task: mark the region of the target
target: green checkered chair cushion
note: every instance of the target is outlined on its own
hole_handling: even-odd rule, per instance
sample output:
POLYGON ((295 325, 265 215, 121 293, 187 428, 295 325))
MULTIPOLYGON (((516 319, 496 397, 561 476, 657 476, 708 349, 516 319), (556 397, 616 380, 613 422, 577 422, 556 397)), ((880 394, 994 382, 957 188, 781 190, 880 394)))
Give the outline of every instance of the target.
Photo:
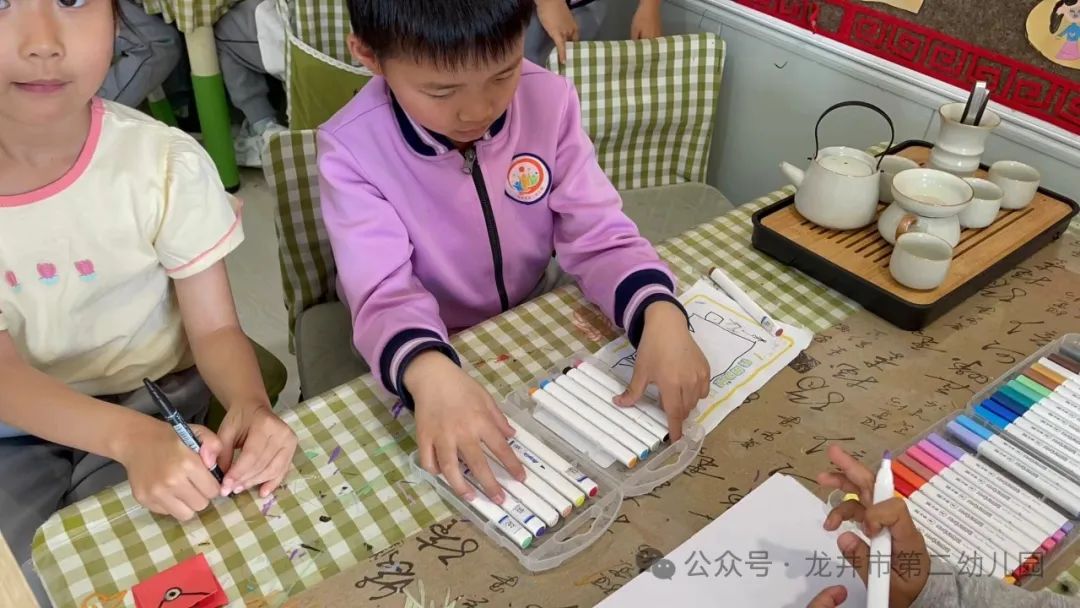
POLYGON ((600 164, 618 189, 623 190, 705 181, 724 60, 725 43, 715 34, 702 33, 638 41, 611 41, 572 43, 567 46, 567 63, 561 67, 554 52, 549 60, 549 69, 567 76, 576 84, 581 100, 584 126, 595 145, 600 164))
POLYGON ((296 320, 300 313, 314 305, 336 299, 334 286, 336 277, 333 255, 323 221, 319 197, 315 130, 297 130, 277 133, 271 136, 264 158, 264 172, 277 200, 275 219, 280 263, 290 334, 290 350, 294 350, 294 331, 296 320))
POLYGON ((295 130, 314 129, 327 120, 343 106, 373 76, 368 70, 353 63, 347 47, 347 38, 351 28, 345 0, 278 0, 278 10, 287 23, 286 86, 290 127, 295 130))

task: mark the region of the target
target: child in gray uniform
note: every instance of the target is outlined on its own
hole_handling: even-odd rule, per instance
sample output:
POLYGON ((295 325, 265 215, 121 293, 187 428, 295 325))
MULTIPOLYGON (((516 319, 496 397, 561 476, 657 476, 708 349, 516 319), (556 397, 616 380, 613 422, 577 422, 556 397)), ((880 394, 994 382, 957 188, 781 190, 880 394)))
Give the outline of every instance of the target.
MULTIPOLYGON (((565 45, 567 41, 590 40, 597 36, 606 14, 608 0, 536 0, 537 12, 526 33, 525 55, 528 60, 544 66, 553 48, 558 51, 560 63, 565 63, 565 45)), ((660 11, 661 0, 640 0, 633 19, 630 35, 632 40, 655 38, 662 35, 660 11)))
MULTIPOLYGON (((836 530, 843 521, 858 521, 869 535, 876 535, 882 528, 888 528, 892 536, 893 564, 890 585, 890 608, 1080 608, 1080 600, 1065 597, 1049 591, 1034 593, 1007 584, 995 578, 964 575, 942 560, 930 557, 923 537, 915 525, 903 498, 894 498, 865 508, 859 501, 847 501, 836 507, 823 523, 826 530, 836 530), (905 566, 898 567, 896 561, 902 554, 905 566)), ((820 473, 817 480, 821 485, 859 494, 864 500, 872 496, 875 478, 872 472, 836 445, 828 448, 829 457, 841 471, 820 473)), ((869 547, 853 533, 847 531, 838 538, 838 548, 858 572, 862 580, 866 582, 870 558, 869 547)), ((847 593, 843 585, 824 589, 807 608, 834 608, 844 605, 847 593)))

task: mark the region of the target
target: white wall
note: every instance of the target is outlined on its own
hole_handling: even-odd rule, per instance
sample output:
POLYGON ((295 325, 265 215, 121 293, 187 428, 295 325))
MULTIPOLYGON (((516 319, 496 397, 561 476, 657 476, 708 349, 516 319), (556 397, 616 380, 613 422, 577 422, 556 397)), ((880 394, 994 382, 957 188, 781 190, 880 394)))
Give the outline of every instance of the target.
MULTIPOLYGON (((813 152, 813 125, 823 110, 836 102, 852 99, 868 101, 888 112, 896 126, 896 140, 917 139, 934 140, 937 130, 937 109, 941 104, 964 99, 963 91, 795 27, 726 0, 666 0, 663 12, 666 33, 717 32, 727 41, 727 55, 708 180, 735 203, 743 203, 788 183, 776 169, 782 159, 802 166, 813 152)), ((1043 172, 1045 186, 1080 201, 1080 136, 997 105, 992 108, 1003 115, 1003 125, 989 140, 984 162, 1010 158, 1032 164, 1043 172)), ((822 124, 822 145, 837 144, 865 147, 888 139, 888 127, 877 114, 858 108, 838 110, 822 124)), ((610 7, 604 35, 609 38, 626 38, 636 0, 609 0, 610 7)))

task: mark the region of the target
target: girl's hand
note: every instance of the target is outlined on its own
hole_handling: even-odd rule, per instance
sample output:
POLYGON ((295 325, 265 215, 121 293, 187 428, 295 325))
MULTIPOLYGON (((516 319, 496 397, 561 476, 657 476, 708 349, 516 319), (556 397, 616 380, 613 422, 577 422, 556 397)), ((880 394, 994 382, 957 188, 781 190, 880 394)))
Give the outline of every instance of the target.
POLYGON ((660 5, 662 0, 641 0, 633 18, 631 26, 631 40, 653 39, 662 36, 662 23, 660 5))
POLYGON ((537 8, 537 16, 544 29, 555 44, 560 64, 566 64, 566 42, 571 41, 577 41, 579 37, 579 28, 570 8, 565 0, 536 0, 537 8))
POLYGON ((266 497, 278 487, 288 472, 297 444, 297 438, 293 432, 272 410, 267 403, 236 404, 229 408, 219 429, 219 436, 224 446, 218 462, 226 474, 219 493, 224 496, 260 485, 259 493, 261 497, 266 497), (233 457, 235 449, 241 449, 239 457, 233 463, 233 457))
POLYGON ((645 325, 637 353, 633 376, 626 392, 616 397, 615 404, 628 408, 641 399, 650 383, 657 385, 660 393, 661 404, 668 418, 668 429, 673 442, 682 436, 682 424, 699 401, 709 394, 710 372, 708 362, 700 349, 690 335, 686 317, 680 309, 672 303, 660 301, 649 305, 645 312, 645 325))
MULTIPOLYGON (((918 598, 926 584, 930 573, 930 560, 924 538, 916 527, 904 501, 898 497, 873 505, 874 474, 839 447, 834 445, 828 448, 828 456, 841 471, 818 474, 818 482, 823 486, 858 494, 861 501, 844 501, 828 515, 824 525, 825 530, 834 531, 845 521, 856 521, 870 538, 875 536, 887 527, 892 535, 892 559, 889 606, 893 608, 908 608, 918 598)), ((865 584, 870 564, 880 567, 870 553, 869 546, 853 533, 847 531, 837 539, 838 546, 845 558, 855 569, 865 584)))
POLYGON ((215 463, 223 444, 209 429, 199 425, 190 425, 202 445, 199 454, 182 443, 170 425, 149 416, 128 434, 128 439, 118 461, 126 468, 134 499, 153 512, 170 515, 181 521, 189 520, 209 505, 211 499, 218 496, 220 487, 209 470, 215 463))
POLYGON ((515 433, 488 393, 472 378, 443 354, 435 351, 426 351, 417 356, 406 369, 404 381, 415 401, 416 428, 421 465, 433 475, 442 474, 452 489, 466 501, 476 496, 473 488, 464 478, 459 459, 467 465, 487 496, 498 505, 504 500, 504 493, 488 466, 483 447, 487 448, 512 476, 520 481, 524 480, 524 469, 506 441, 515 433))

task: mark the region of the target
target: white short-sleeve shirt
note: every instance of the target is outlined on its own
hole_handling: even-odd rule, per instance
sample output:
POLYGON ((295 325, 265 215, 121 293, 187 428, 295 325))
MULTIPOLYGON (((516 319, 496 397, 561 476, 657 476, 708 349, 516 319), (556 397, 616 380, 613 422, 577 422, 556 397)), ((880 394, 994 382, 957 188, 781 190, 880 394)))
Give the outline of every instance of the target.
POLYGON ((6 330, 30 365, 88 395, 124 393, 139 386, 143 377, 157 378, 190 365, 192 361, 171 280, 193 276, 221 260, 243 240, 238 202, 225 192, 213 164, 203 149, 189 136, 119 104, 94 99, 90 133, 76 164, 58 181, 28 193, 0 197, 0 331, 6 330))

